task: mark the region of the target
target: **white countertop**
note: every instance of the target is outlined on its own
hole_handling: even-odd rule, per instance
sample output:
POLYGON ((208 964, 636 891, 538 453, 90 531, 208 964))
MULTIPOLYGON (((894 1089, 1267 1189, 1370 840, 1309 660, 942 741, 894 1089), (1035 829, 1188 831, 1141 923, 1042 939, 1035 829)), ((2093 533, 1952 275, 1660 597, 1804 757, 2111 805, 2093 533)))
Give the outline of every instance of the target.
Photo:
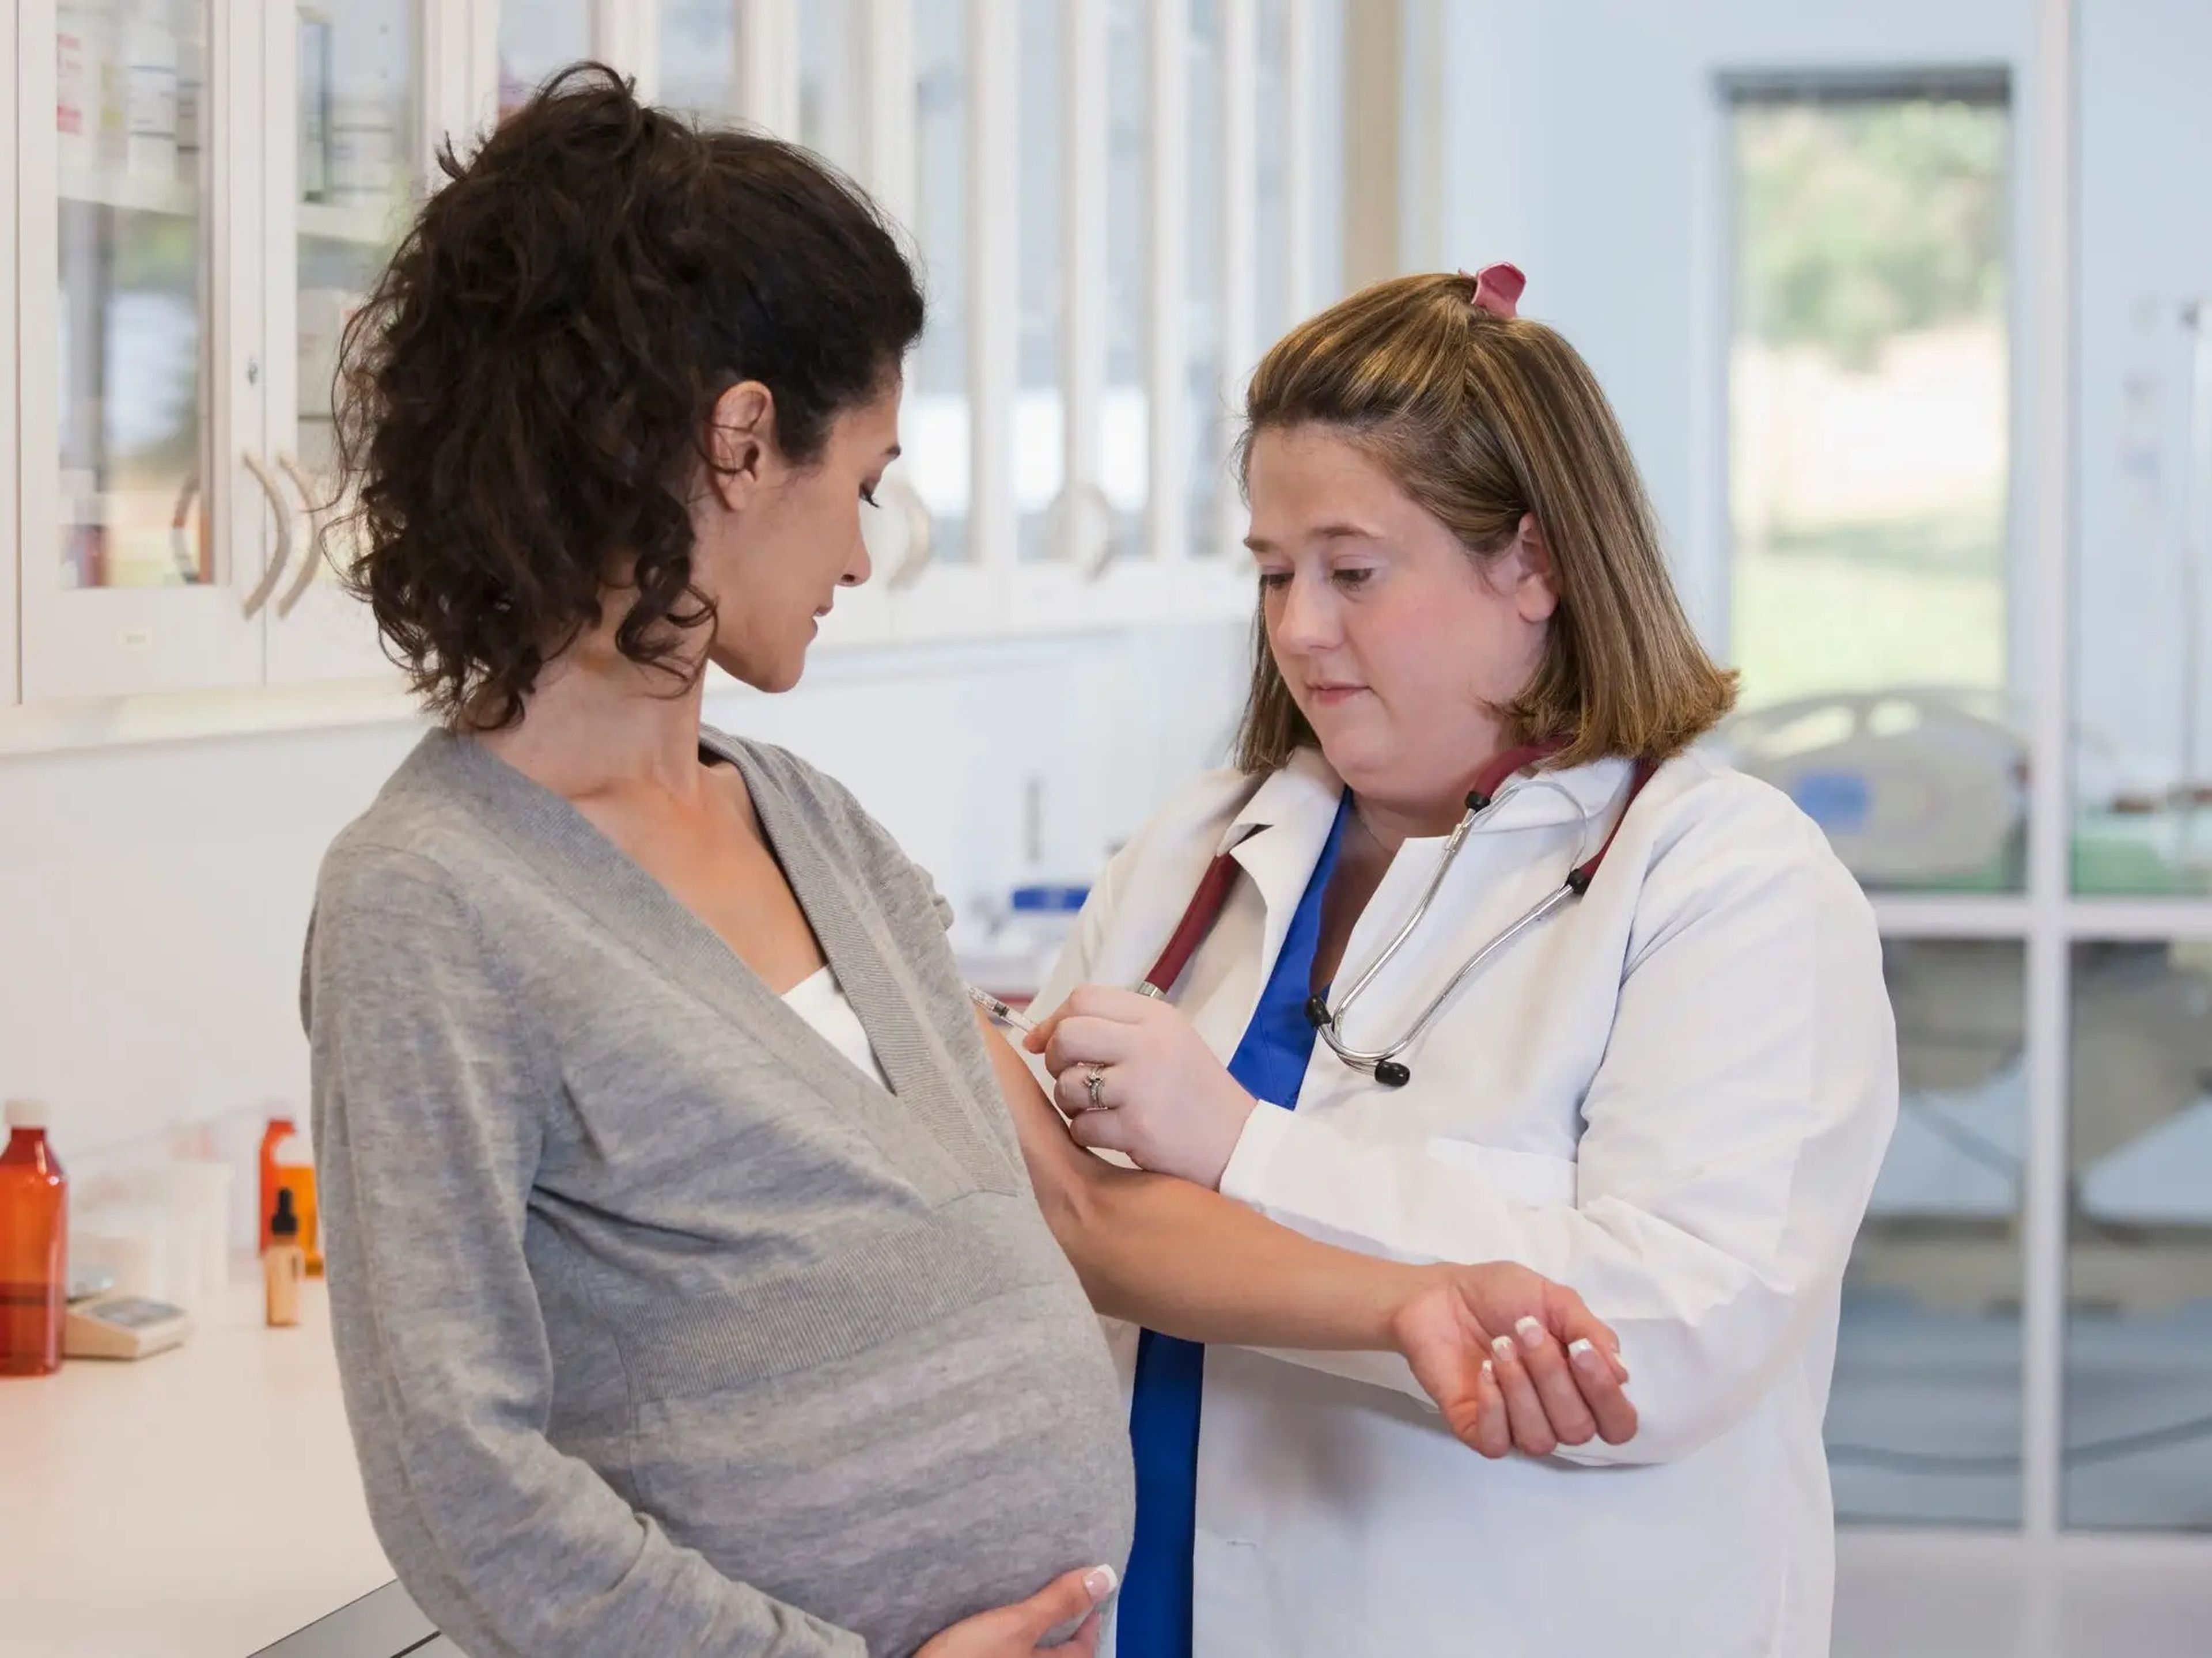
POLYGON ((179 1349, 131 1363, 72 1359, 46 1379, 0 1378, 0 1658, 242 1658, 390 1580, 392 1575, 372 1532, 344 1418, 322 1283, 307 1285, 297 1328, 265 1328, 258 1282, 237 1284, 179 1349))

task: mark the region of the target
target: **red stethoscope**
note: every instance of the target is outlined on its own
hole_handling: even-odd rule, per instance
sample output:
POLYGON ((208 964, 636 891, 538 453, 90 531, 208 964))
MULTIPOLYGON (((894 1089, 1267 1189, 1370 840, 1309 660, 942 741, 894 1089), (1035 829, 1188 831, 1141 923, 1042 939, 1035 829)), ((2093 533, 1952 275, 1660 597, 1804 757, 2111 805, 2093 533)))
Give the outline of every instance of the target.
MULTIPOLYGON (((1506 945, 1587 890, 1618 835, 1629 809, 1657 769, 1657 762, 1638 761, 1626 796, 1609 832, 1593 853, 1572 865, 1561 884, 1469 957, 1399 1039, 1377 1050, 1352 1048, 1341 1037, 1341 1020, 1424 921, 1466 838, 1481 815, 1492 805, 1498 790, 1516 773, 1561 750, 1564 740, 1518 747, 1496 757, 1478 774, 1463 815, 1446 841, 1437 870, 1403 926, 1332 1010, 1323 996, 1311 996, 1304 1007, 1309 1020, 1338 1059, 1350 1067, 1370 1072, 1384 1087, 1401 1088, 1411 1080, 1411 1071, 1400 1057, 1424 1035, 1467 981, 1506 945)), ((1218 916, 1239 870, 1232 853, 1223 853, 1212 861, 1165 948, 1137 988, 1140 993, 1164 1000, 1218 916)), ((1528 786, 1566 792, 1557 781, 1538 774, 1528 786)))

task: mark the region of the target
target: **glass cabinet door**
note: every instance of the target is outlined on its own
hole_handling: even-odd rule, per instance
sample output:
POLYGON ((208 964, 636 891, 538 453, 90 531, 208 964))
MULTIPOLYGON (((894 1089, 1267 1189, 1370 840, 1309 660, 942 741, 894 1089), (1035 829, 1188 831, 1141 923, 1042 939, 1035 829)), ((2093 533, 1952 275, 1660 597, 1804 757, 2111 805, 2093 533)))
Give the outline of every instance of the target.
POLYGON ((589 0, 499 0, 498 37, 498 111, 503 119, 556 73, 591 54, 592 33, 589 0))
POLYGON ((742 87, 739 26, 735 0, 658 0, 657 101, 675 109, 702 125, 723 125, 738 118, 742 87))
POLYGON ((1143 557, 1150 480, 1150 395, 1146 377, 1146 302, 1152 243, 1146 184, 1147 125, 1152 100, 1150 76, 1151 19, 1138 0, 1109 0, 1106 75, 1108 119, 1106 198, 1108 207, 1106 373, 1100 423, 1100 484, 1115 512, 1116 554, 1128 560, 1143 557))
POLYGON ((863 519, 892 637, 920 641, 990 634, 1003 618, 1002 560, 1015 535, 1009 414, 1015 379, 1018 267, 1014 79, 1018 59, 1019 8, 967 0, 890 0, 871 10, 865 53, 867 186, 908 232, 928 309, 926 330, 907 361, 901 420, 902 460, 887 474, 879 510, 863 519))
POLYGON ((966 0, 915 0, 912 14, 915 57, 915 234, 929 308, 927 327, 908 364, 902 424, 904 474, 929 515, 929 557, 939 565, 963 563, 969 556, 969 499, 971 477, 967 272, 969 203, 967 134, 969 92, 966 0))
POLYGON ((345 326, 374 286, 409 222, 423 167, 422 33, 416 0, 319 0, 289 7, 295 46, 285 62, 297 70, 290 96, 273 100, 291 116, 272 139, 271 173, 289 185, 271 196, 290 205, 289 235, 269 239, 280 264, 272 276, 272 457, 302 512, 280 547, 288 556, 269 605, 269 677, 276 682, 350 678, 387 672, 367 610, 342 591, 337 578, 355 550, 346 523, 352 502, 338 500, 335 417, 339 348, 345 326))
POLYGON ((258 452, 259 369, 249 281, 217 291, 210 277, 241 245, 251 199, 238 186, 231 88, 251 83, 255 39, 244 9, 215 8, 203 0, 28 0, 20 84, 26 110, 52 109, 52 120, 22 120, 17 181, 25 546, 21 548, 22 681, 26 701, 250 683, 259 678, 258 586, 273 475, 258 452))
POLYGON ((1188 174, 1186 289, 1188 295, 1185 435, 1188 448, 1185 482, 1188 556, 1206 559, 1243 549, 1224 543, 1222 493, 1228 486, 1227 460, 1236 418, 1229 401, 1223 273, 1228 232, 1224 167, 1226 113, 1221 98, 1224 21, 1219 0, 1189 0, 1188 11, 1188 174))
POLYGON ((1065 275, 1069 191, 1066 157, 1068 115, 1078 94, 1063 82, 1068 18, 1054 0, 1028 0, 1020 9, 1017 97, 1020 147, 1018 234, 1019 239, 1018 334, 1013 467, 1018 560, 1031 563, 1067 557, 1077 499, 1066 487, 1065 275))
POLYGON ((799 142, 826 159, 848 176, 858 179, 862 173, 866 124, 865 94, 860 46, 865 23, 858 0, 808 0, 799 15, 799 142))

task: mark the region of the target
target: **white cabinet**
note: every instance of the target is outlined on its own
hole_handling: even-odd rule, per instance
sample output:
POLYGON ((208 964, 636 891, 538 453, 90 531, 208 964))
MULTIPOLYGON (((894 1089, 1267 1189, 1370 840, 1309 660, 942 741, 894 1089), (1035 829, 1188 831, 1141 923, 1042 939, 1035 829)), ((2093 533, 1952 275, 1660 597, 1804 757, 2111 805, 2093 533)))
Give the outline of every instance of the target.
POLYGON ((259 223, 241 161, 255 152, 256 27, 220 4, 26 0, 19 14, 17 332, 21 409, 19 575, 21 685, 27 701, 252 683, 259 677, 263 629, 252 601, 265 572, 265 500, 250 465, 273 477, 262 452, 263 355, 252 265, 259 223))
POLYGON ((291 555, 268 606, 266 677, 272 685, 374 676, 389 671, 363 607, 342 591, 334 577, 352 550, 343 525, 347 504, 337 501, 333 381, 343 327, 375 283, 404 230, 437 136, 428 95, 428 45, 417 0, 319 0, 315 5, 270 5, 264 45, 265 106, 275 120, 261 180, 265 204, 262 280, 269 349, 265 421, 270 448, 301 508, 291 555))
POLYGON ((635 7, 600 3, 590 38, 652 94, 709 120, 739 119, 809 145, 850 172, 912 236, 931 309, 928 331, 908 367, 901 460, 869 531, 878 572, 868 591, 842 597, 823 646, 1032 633, 1249 610, 1241 506, 1226 466, 1244 376, 1258 355, 1262 311, 1303 314, 1325 301, 1316 251, 1341 233, 1341 203, 1324 200, 1322 156, 1342 145, 1333 100, 1314 98, 1321 43, 1342 0, 656 0, 635 7), (1260 88, 1323 113, 1322 120, 1282 122, 1283 143, 1262 146, 1260 88))
POLYGON ((362 608, 337 594, 315 535, 330 476, 329 380, 336 328, 395 242, 424 150, 423 59, 414 0, 324 0, 312 6, 237 0, 25 0, 16 16, 16 282, 19 501, 12 541, 19 568, 20 698, 27 704, 388 675, 362 608))
POLYGON ((16 326, 1 337, 0 510, 17 579, 0 581, 0 701, 73 709, 211 689, 283 701, 315 682, 396 685, 364 609, 337 584, 331 378, 343 325, 380 275, 447 134, 459 148, 568 61, 595 55, 702 120, 741 120, 809 144, 858 179, 911 237, 931 299, 930 330, 908 366, 902 460, 869 525, 877 579, 841 601, 821 649, 1055 631, 1248 607, 1240 515, 1224 465, 1240 386, 1275 311, 1316 305, 1315 244, 1315 158, 1334 137, 1264 143, 1261 94, 1293 99, 1312 77, 1318 20, 1341 0, 21 0, 0 48, 0 113, 14 125, 15 215, 0 224, 0 293, 16 326))

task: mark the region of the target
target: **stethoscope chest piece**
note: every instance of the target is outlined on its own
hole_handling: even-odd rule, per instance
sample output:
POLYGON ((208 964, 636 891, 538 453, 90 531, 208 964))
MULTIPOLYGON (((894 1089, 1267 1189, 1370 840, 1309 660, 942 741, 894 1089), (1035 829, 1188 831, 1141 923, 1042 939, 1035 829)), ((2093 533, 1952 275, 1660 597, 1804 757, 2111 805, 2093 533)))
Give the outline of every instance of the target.
MULTIPOLYGON (((1375 1080, 1382 1086, 1394 1089, 1401 1088, 1410 1082, 1411 1073, 1408 1066, 1398 1060, 1384 1057, 1375 1063, 1371 1069, 1375 1080)), ((1313 995, 1308 998, 1303 1011, 1309 1023, 1317 1032, 1332 1033, 1335 1020, 1323 996, 1313 995)))

